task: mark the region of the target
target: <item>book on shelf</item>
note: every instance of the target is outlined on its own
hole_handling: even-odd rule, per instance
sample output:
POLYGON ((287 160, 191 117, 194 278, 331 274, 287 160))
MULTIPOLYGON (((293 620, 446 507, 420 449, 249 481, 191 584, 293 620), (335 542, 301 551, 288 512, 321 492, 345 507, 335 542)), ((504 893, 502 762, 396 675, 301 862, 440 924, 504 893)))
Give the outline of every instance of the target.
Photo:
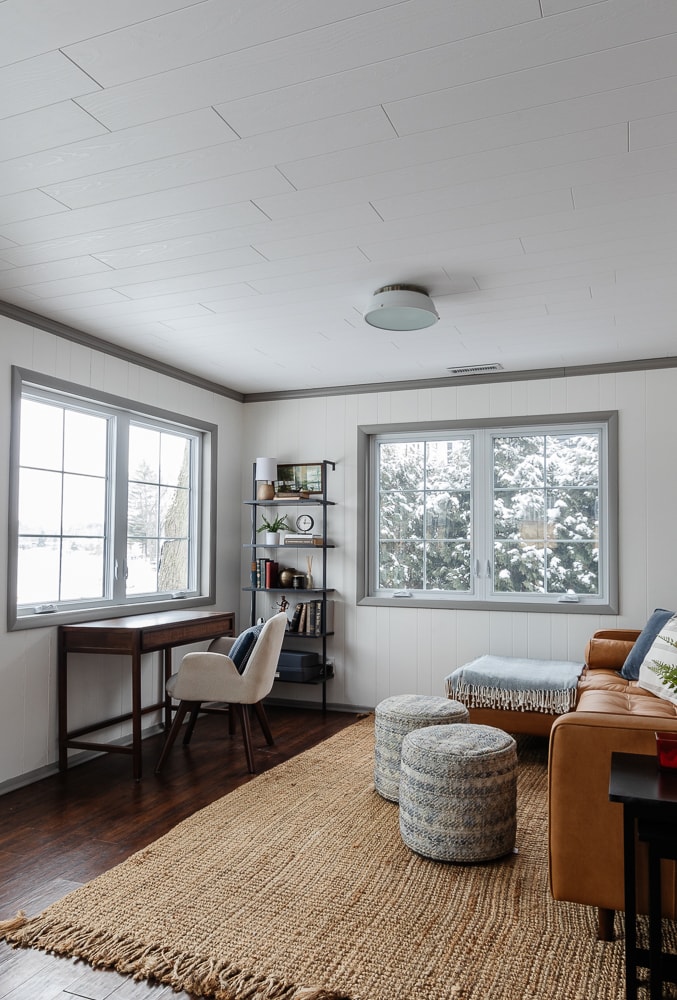
POLYGON ((272 589, 277 587, 278 581, 278 563, 273 560, 267 560, 265 568, 265 585, 266 589, 272 589))
POLYGON ((301 615, 302 607, 302 601, 296 604, 289 627, 289 631, 294 632, 298 632, 299 624, 301 615))
POLYGON ((323 536, 320 534, 286 534, 283 543, 285 545, 306 545, 310 546, 323 544, 323 536))

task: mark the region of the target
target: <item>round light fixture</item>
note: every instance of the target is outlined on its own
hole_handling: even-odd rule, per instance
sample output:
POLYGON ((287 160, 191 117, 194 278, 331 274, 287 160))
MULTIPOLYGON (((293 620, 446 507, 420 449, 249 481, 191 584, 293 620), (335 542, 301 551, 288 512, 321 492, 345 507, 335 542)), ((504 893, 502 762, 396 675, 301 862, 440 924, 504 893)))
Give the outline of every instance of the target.
POLYGON ((365 321, 372 326, 391 331, 410 331, 423 329, 431 326, 438 321, 439 317, 432 300, 423 289, 407 285, 389 285, 378 289, 374 294, 371 305, 364 315, 365 321))

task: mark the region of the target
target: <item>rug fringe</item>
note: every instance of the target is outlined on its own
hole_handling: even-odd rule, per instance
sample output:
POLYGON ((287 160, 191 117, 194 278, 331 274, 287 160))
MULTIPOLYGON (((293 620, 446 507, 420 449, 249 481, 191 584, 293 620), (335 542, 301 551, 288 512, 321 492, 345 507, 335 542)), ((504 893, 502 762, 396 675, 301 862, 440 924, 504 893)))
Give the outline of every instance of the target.
POLYGON ((24 911, 18 911, 15 917, 4 921, 0 921, 0 936, 10 933, 24 926, 27 921, 27 919, 24 911))
POLYGON ((15 947, 34 947, 56 955, 65 955, 84 960, 96 968, 110 968, 135 979, 156 981, 199 996, 208 996, 220 1000, 354 1000, 349 995, 317 986, 305 987, 249 972, 228 961, 218 961, 213 958, 172 952, 157 944, 150 944, 145 947, 107 930, 94 931, 39 916, 29 919, 21 912, 14 918, 0 923, 0 936, 15 947))

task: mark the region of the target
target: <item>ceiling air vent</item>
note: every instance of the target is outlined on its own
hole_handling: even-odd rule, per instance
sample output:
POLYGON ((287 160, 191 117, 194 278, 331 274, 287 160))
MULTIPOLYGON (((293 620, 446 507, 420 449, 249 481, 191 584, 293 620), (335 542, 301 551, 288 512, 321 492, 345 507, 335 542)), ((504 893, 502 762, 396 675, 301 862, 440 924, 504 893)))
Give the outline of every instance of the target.
POLYGON ((452 367, 447 369, 450 375, 459 376, 481 374, 502 371, 504 367, 498 363, 490 363, 483 365, 478 365, 462 367, 452 367))

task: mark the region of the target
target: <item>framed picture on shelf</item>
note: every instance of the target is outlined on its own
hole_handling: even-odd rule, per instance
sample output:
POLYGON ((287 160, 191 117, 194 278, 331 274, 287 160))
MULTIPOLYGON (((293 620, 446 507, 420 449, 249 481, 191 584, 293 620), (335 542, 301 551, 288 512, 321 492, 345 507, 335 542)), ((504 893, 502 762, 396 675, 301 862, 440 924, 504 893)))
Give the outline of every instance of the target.
POLYGON ((296 497, 306 494, 322 494, 324 490, 324 467, 322 463, 305 463, 303 464, 286 464, 277 466, 277 479, 275 483, 275 494, 281 498, 285 496, 296 497))

